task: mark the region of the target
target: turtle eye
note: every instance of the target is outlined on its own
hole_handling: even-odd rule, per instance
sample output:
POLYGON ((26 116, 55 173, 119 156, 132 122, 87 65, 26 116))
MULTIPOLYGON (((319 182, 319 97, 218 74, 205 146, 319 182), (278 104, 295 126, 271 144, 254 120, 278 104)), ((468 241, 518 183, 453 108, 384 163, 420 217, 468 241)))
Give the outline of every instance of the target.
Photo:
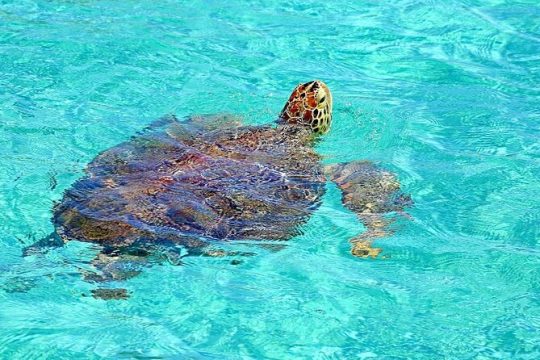
POLYGON ((326 96, 324 96, 320 99, 320 103, 324 103, 326 99, 326 96))

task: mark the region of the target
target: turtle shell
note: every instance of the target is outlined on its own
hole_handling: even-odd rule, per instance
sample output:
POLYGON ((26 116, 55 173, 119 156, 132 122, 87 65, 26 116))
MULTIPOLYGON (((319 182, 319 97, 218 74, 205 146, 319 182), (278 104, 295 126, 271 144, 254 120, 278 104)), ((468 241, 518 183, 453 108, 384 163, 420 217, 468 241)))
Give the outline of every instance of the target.
POLYGON ((313 140, 310 130, 288 125, 273 126, 229 126, 212 129, 199 126, 190 121, 184 122, 174 121, 165 126, 146 132, 100 154, 87 166, 86 175, 65 192, 63 199, 54 209, 54 222, 58 233, 66 240, 88 241, 113 246, 124 246, 140 240, 151 241, 167 240, 196 246, 201 239, 222 240, 257 239, 282 240, 298 235, 301 226, 318 206, 324 190, 325 180, 318 156, 313 149, 313 140))

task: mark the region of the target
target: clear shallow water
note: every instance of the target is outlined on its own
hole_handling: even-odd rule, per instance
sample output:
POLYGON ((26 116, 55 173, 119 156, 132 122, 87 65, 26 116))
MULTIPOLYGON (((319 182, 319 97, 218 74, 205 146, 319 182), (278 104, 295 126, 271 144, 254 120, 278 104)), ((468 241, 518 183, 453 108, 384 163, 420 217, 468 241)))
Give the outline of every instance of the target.
POLYGON ((540 102, 540 8, 535 1, 453 1, 325 2, 309 5, 294 1, 240 2, 191 2, 188 6, 171 1, 1 1, 0 6, 0 299, 0 352, 2 358, 288 358, 540 358, 540 102), (284 251, 263 252, 234 267, 224 259, 189 258, 183 266, 159 265, 122 284, 133 294, 128 301, 100 301, 88 296, 94 285, 82 281, 78 270, 87 267, 98 250, 77 242, 41 257, 21 257, 21 248, 52 232, 51 208, 97 153, 124 140, 161 115, 226 112, 242 114, 248 124, 272 122, 295 84, 315 78, 327 81, 335 96, 333 129, 318 148, 328 162, 368 158, 395 172, 417 204, 409 211, 415 221, 401 221, 395 235, 376 242, 390 259, 367 261, 350 257, 347 240, 362 230, 354 216, 340 205, 338 189, 330 185, 324 204, 304 229, 304 235, 290 241, 284 251))

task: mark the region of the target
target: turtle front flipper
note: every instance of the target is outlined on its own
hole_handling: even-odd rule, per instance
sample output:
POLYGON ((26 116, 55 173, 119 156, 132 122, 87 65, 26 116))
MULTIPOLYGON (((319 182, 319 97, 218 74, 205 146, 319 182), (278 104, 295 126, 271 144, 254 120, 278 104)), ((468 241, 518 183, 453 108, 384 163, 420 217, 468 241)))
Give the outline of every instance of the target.
POLYGON ((402 213, 404 208, 413 204, 410 196, 401 192, 400 185, 395 175, 378 167, 369 161, 355 161, 351 162, 330 165, 325 167, 325 173, 342 190, 342 202, 345 207, 356 213, 362 223, 366 226, 366 231, 350 240, 352 247, 351 251, 354 256, 363 257, 375 257, 383 250, 371 247, 372 242, 376 239, 390 235, 392 232, 389 227, 393 220, 385 216, 393 212, 402 213))

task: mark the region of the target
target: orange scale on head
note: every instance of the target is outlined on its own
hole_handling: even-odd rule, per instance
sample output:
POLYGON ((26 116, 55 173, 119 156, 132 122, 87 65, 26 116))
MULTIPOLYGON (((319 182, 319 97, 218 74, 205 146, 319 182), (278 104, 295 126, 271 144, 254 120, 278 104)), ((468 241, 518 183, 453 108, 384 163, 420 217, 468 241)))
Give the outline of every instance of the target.
POLYGON ((317 102, 314 96, 313 95, 309 95, 306 100, 308 105, 312 108, 316 108, 317 106, 317 102))
POLYGON ((281 113, 279 122, 283 123, 308 125, 317 134, 325 133, 328 129, 331 120, 332 104, 332 99, 330 91, 326 85, 322 81, 316 80, 303 84, 299 84, 293 91, 288 101, 285 105, 281 113))

